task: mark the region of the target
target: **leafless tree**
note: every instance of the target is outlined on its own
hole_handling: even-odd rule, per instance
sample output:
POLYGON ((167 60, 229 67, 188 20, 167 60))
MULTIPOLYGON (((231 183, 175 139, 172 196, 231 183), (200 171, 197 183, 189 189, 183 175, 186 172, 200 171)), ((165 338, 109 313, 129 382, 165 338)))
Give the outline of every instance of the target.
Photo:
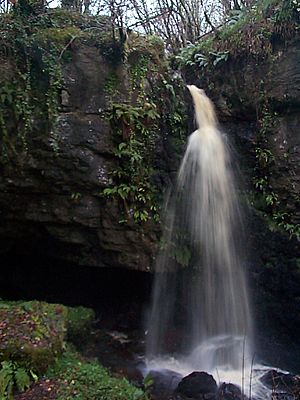
MULTIPOLYGON (((232 10, 238 10, 251 4, 256 0, 94 0, 98 14, 106 13, 111 19, 114 33, 117 27, 123 32, 126 28, 137 29, 147 34, 155 34, 162 37, 169 49, 173 51, 181 47, 186 46, 189 42, 194 43, 200 36, 209 31, 213 30, 224 21, 225 16, 229 14, 232 10)), ((63 0, 66 1, 76 1, 74 0, 63 0)))
POLYGON ((173 50, 179 47, 186 46, 188 42, 194 42, 204 33, 208 30, 212 30, 222 17, 223 7, 219 1, 207 0, 154 0, 151 2, 143 0, 130 0, 133 6, 132 12, 133 22, 132 26, 137 27, 142 27, 146 33, 155 33, 162 37, 168 46, 173 50))
MULTIPOLYGON (((213 30, 224 21, 225 16, 229 14, 234 10, 238 10, 249 6, 257 0, 61 0, 61 7, 87 13, 91 11, 97 14, 104 14, 110 17, 112 27, 112 31, 115 36, 118 30, 123 34, 127 28, 139 30, 150 35, 155 34, 161 37, 171 51, 175 51, 189 43, 194 43, 200 37, 207 32, 213 30)), ((11 7, 17 0, 0 0, 0 12, 8 12, 11 7)))
POLYGON ((239 10, 244 7, 248 7, 252 5, 254 2, 254 0, 221 0, 222 5, 224 9, 225 13, 229 13, 232 10, 239 10))

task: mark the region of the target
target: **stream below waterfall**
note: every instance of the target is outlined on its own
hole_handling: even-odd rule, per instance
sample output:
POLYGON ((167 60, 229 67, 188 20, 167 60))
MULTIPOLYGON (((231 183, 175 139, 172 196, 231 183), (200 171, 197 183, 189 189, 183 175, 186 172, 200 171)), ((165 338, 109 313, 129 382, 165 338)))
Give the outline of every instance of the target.
MULTIPOLYGON (((187 399, 180 395, 175 391, 181 379, 197 370, 191 366, 188 359, 176 358, 176 354, 171 357, 149 362, 145 358, 145 347, 146 333, 135 326, 129 329, 125 329, 117 322, 128 317, 127 313, 120 313, 116 321, 116 314, 100 319, 95 324, 90 340, 80 349, 85 356, 98 359, 101 363, 112 371, 115 376, 125 377, 138 387, 144 387, 144 382, 151 381, 148 389, 151 399, 158 400, 174 400, 187 399)), ((237 394, 233 397, 215 397, 221 400, 239 400, 243 399, 262 400, 299 400, 300 381, 298 376, 264 365, 255 364, 250 371, 208 371, 203 367, 203 371, 211 373, 220 388, 223 383, 233 384, 244 392, 246 397, 242 397, 237 394)), ((178 332, 173 332, 174 347, 178 338, 178 332)), ((199 397, 187 397, 193 400, 199 397)), ((234 386, 227 385, 229 389, 234 386)))

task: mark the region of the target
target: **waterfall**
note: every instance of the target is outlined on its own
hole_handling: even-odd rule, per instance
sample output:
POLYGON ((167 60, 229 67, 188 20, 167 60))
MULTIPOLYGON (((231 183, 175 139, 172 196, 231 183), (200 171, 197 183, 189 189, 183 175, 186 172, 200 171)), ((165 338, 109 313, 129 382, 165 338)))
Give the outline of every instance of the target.
POLYGON ((190 135, 186 151, 179 170, 176 183, 170 194, 165 206, 164 229, 160 252, 157 259, 152 304, 148 320, 147 353, 148 360, 155 359, 170 354, 180 357, 191 370, 204 370, 209 372, 233 370, 241 372, 246 365, 250 366, 252 354, 252 323, 245 276, 242 266, 241 248, 243 235, 243 228, 240 209, 238 203, 229 150, 222 134, 219 129, 213 104, 201 89, 193 85, 188 87, 194 102, 197 130, 190 135))

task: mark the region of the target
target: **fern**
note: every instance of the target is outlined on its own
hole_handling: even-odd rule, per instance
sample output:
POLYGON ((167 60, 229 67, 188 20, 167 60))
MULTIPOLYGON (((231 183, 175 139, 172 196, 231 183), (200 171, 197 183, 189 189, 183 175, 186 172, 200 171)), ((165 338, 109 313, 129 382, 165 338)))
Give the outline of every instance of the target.
POLYGON ((23 368, 20 367, 15 370, 15 383, 19 391, 22 392, 30 387, 31 381, 29 373, 23 368))
POLYGON ((36 381, 38 378, 34 372, 30 370, 28 371, 22 367, 19 366, 15 363, 11 361, 3 361, 1 364, 2 367, 0 371, 0 400, 13 400, 13 390, 15 386, 18 390, 18 391, 22 392, 29 388, 32 381, 36 381))
POLYGON ((0 371, 0 400, 13 399, 12 394, 14 375, 14 364, 10 361, 3 361, 1 364, 2 368, 0 371))

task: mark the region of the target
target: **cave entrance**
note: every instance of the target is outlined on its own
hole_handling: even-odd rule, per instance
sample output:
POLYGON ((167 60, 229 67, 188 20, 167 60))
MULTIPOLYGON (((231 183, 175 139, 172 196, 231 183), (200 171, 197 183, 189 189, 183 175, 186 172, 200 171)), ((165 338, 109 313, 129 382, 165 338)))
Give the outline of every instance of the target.
POLYGON ((151 293, 152 277, 149 273, 119 268, 84 267, 40 255, 33 256, 14 253, 1 254, 2 268, 0 279, 0 297, 7 300, 39 300, 73 306, 81 305, 93 308, 99 318, 108 320, 125 328, 143 328, 144 318, 151 293))

